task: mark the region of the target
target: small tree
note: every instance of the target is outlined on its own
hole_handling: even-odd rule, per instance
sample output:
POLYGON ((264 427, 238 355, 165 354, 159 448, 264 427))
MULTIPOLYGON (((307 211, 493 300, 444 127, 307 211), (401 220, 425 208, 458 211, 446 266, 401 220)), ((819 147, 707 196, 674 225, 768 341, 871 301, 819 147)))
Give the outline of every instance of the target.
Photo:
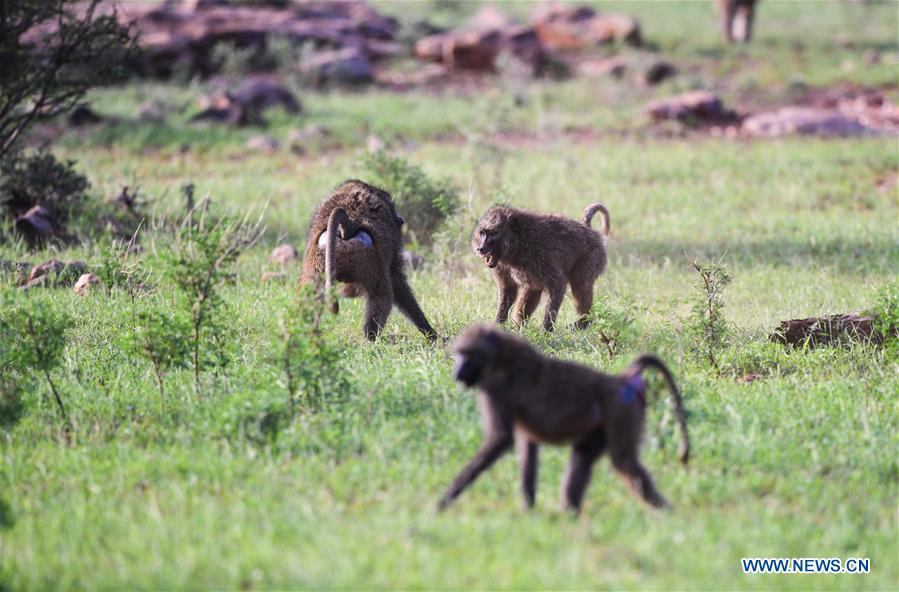
POLYGON ((42 0, 38 1, 0 0, 0 116, 0 162, 11 151, 26 129, 39 117, 52 116, 70 111, 93 86, 110 82, 123 73, 123 66, 135 51, 129 26, 119 23, 115 13, 102 14, 101 0, 89 0, 86 4, 70 0, 42 0))
POLYGON ((723 312, 724 304, 723 296, 726 288, 731 282, 732 278, 727 272, 722 256, 718 261, 703 262, 693 258, 688 264, 698 273, 700 278, 697 288, 699 295, 693 306, 693 317, 688 329, 694 340, 694 351, 706 359, 715 370, 720 373, 720 367, 716 354, 726 343, 728 328, 723 312))
POLYGON ((0 349, 0 373, 7 379, 16 377, 27 382, 33 372, 38 372, 47 384, 67 429, 71 427, 71 422, 59 390, 52 377, 52 373, 62 362, 63 353, 67 342, 65 333, 70 321, 68 315, 55 310, 49 302, 29 296, 24 297, 8 293, 3 297, 3 306, 0 312, 0 341, 3 345, 0 349))
POLYGON ((187 337, 190 333, 190 327, 180 315, 160 308, 153 308, 136 311, 134 315, 135 324, 131 332, 126 335, 124 344, 127 349, 146 358, 152 365, 159 392, 161 406, 165 406, 164 378, 169 369, 187 367, 191 349, 189 341, 187 337))

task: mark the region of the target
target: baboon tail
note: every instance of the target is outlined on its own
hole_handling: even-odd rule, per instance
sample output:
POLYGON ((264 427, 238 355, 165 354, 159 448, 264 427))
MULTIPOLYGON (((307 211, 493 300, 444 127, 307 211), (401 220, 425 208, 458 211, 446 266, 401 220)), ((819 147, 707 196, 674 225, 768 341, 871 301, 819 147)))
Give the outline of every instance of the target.
POLYGON ((680 392, 669 369, 657 356, 643 354, 634 361, 625 372, 626 376, 640 374, 648 367, 653 367, 661 373, 669 388, 671 393, 681 434, 678 456, 682 464, 687 465, 689 458, 689 440, 684 408, 680 392))
MULTIPOLYGON (((327 238, 325 254, 325 280, 326 294, 330 297, 335 280, 336 272, 336 245, 338 228, 348 220, 348 217, 343 209, 338 207, 333 209, 329 217, 326 230, 327 234, 327 238)), ((335 296, 331 304, 331 311, 336 315, 339 311, 339 302, 335 296)))
POLYGON ((589 227, 591 227, 592 219, 597 212, 601 212, 603 219, 602 234, 608 237, 610 230, 610 216, 606 207, 600 203, 594 203, 587 207, 584 212, 583 223, 589 227))

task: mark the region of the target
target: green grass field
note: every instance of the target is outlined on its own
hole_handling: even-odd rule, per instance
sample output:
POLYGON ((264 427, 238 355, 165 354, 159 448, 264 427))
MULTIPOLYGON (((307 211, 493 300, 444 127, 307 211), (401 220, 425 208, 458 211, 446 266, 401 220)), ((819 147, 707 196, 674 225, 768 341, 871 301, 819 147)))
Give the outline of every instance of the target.
MULTIPOLYGON (((96 91, 93 105, 123 122, 60 137, 53 151, 76 161, 98 197, 111 197, 123 186, 139 184, 154 216, 143 231, 141 260, 150 266, 156 293, 134 304, 123 289, 81 297, 61 288, 16 293, 70 317, 62 366, 52 374, 76 426, 67 445, 46 380, 36 375, 20 422, 0 432, 0 590, 93 589, 897 589, 898 585, 899 361, 891 351, 868 345, 796 350, 767 342, 768 334, 784 319, 867 310, 899 272, 899 197, 895 183, 899 152, 896 137, 743 141, 702 137, 662 139, 643 132, 640 105, 689 83, 677 79, 660 89, 640 92, 603 79, 527 84, 518 108, 501 86, 473 96, 371 91, 303 95, 306 113, 295 119, 276 113, 266 131, 281 140, 310 122, 331 127, 336 143, 297 156, 284 147, 270 156, 246 151, 244 142, 259 131, 187 126, 191 107, 164 125, 131 122, 136 105, 152 95, 190 105, 205 87, 140 84, 96 91), (423 308, 439 333, 450 338, 471 324, 492 321, 497 297, 491 275, 467 245, 474 220, 495 201, 578 217, 591 201, 605 202, 613 216, 608 268, 595 287, 611 307, 630 315, 618 352, 609 356, 595 327, 579 333, 566 328, 576 317, 569 297, 562 306, 560 330, 547 336, 533 320, 521 333, 545 353, 614 372, 642 351, 655 352, 669 363, 684 393, 694 454, 686 472, 675 460, 675 428, 661 388, 651 402, 644 459, 675 511, 657 514, 640 506, 603 460, 597 465, 582 515, 574 519, 557 508, 566 450, 544 449, 535 510, 521 509, 513 454, 499 462, 445 513, 436 513, 436 500, 481 441, 474 395, 453 384, 449 345, 430 345, 395 311, 377 344, 366 344, 361 334, 363 302, 344 299, 340 316, 325 319, 324 336, 348 371, 349 385, 313 409, 295 409, 272 431, 264 423, 289 400, 276 353, 281 320, 291 304, 300 267, 289 266, 287 283, 261 284, 260 273, 283 269, 266 261, 271 248, 283 240, 300 248, 313 206, 341 179, 363 175, 360 160, 369 133, 385 138, 393 152, 458 185, 462 204, 431 248, 420 247, 426 264, 409 276, 423 308), (158 258, 172 244, 161 218, 183 215, 178 188, 191 181, 219 214, 263 216, 266 232, 236 263, 236 276, 224 289, 228 365, 223 372, 204 371, 198 393, 192 368, 169 371, 163 408, 151 366, 121 347, 135 307, 174 301, 174 285, 157 273, 158 258), (729 342, 719 350, 720 373, 690 353, 696 342, 689 332, 698 278, 687 260, 722 258, 734 280, 724 295, 729 342), (864 557, 872 561, 867 575, 743 575, 741 557, 864 557), (471 129, 480 137, 506 138, 492 144, 464 138, 471 129), (574 126, 592 131, 578 140, 565 132, 574 126)), ((757 66, 754 80, 735 61, 741 49, 721 49, 710 23, 711 3, 620 3, 614 7, 641 16, 647 36, 675 58, 696 64, 695 81, 711 75, 737 104, 750 83, 785 96, 794 77, 812 85, 871 84, 899 93, 895 67, 840 69, 871 46, 898 57, 896 4, 762 2, 758 42, 747 51, 757 66), (850 50, 830 44, 843 31, 859 42, 850 50), (789 41, 797 28, 810 32, 802 46, 789 41), (710 29, 685 33, 697 19, 710 29)), ((100 261, 100 239, 34 253, 13 242, 0 243, 0 259, 100 261)), ((383 2, 379 9, 428 11, 426 5, 383 2)), ((526 15, 531 7, 515 3, 508 10, 526 15)))

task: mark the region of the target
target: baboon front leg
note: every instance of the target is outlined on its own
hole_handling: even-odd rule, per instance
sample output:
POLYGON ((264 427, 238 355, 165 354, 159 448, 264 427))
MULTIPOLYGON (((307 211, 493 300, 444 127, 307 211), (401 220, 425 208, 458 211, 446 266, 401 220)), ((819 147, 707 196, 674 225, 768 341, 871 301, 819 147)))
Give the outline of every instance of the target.
POLYGON ((530 440, 525 434, 519 433, 516 436, 516 444, 518 451, 521 479, 521 485, 524 502, 527 508, 533 507, 536 497, 536 484, 538 464, 538 454, 539 448, 537 443, 530 440))
POLYGON ((722 31, 727 42, 733 42, 733 23, 736 10, 736 0, 719 0, 719 7, 722 31))
POLYGON ((738 9, 734 18, 733 32, 733 36, 738 42, 747 43, 751 40, 754 12, 754 6, 751 4, 743 4, 738 9))
POLYGON ((518 292, 518 286, 511 277, 505 277, 497 280, 500 292, 499 297, 499 301, 496 318, 496 323, 499 324, 505 323, 508 319, 509 312, 516 299, 518 292))
POLYGON ((393 297, 389 294, 374 295, 370 294, 366 301, 364 329, 366 337, 369 341, 374 341, 384 326, 389 315, 393 304, 393 297))
POLYGON ((524 324, 530 317, 539 304, 542 294, 542 289, 528 288, 516 301, 513 321, 518 325, 524 324))
POLYGON ((605 429, 601 427, 590 432, 587 436, 572 447, 572 452, 563 482, 563 492, 565 508, 577 514, 580 510, 583 497, 590 480, 594 463, 603 453, 606 443, 606 436, 605 429))
POLYGON ((429 323, 419 305, 408 283, 407 278, 403 275, 395 272, 392 277, 394 301, 399 310, 414 324, 419 331, 432 341, 436 340, 437 336, 436 332, 429 323))
POLYGON ((565 296, 566 284, 564 278, 559 277, 548 283, 547 289, 549 296, 545 309, 543 324, 544 329, 549 332, 553 331, 557 315, 565 296))
POLYGON ((657 508, 670 508, 669 504, 656 488, 650 474, 640 463, 635 454, 620 456, 613 455, 612 461, 613 465, 630 489, 640 496, 642 500, 652 507, 657 508))
POLYGON ((439 503, 439 509, 443 510, 453 502, 482 472, 488 468, 513 446, 513 438, 509 435, 497 435, 488 439, 475 456, 461 472, 447 490, 439 503))
POLYGON ((578 319, 575 323, 575 328, 580 329, 584 329, 589 326, 590 322, 589 314, 593 301, 593 288, 594 280, 580 279, 576 281, 572 281, 571 285, 573 298, 576 310, 578 314, 578 319))

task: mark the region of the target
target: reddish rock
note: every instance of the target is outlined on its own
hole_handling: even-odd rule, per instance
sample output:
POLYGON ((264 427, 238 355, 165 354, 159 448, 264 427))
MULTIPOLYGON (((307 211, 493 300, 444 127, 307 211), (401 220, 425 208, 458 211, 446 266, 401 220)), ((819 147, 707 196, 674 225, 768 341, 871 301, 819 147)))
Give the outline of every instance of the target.
MULTIPOLYGON (((783 321, 770 337, 771 341, 796 346, 804 346, 815 347, 821 345, 833 345, 851 342, 868 342, 879 344, 883 342, 883 335, 876 331, 871 317, 854 314, 839 314, 827 316, 783 321)), ((899 335, 899 327, 893 333, 899 335)))
POLYGON ((102 285, 98 276, 88 273, 80 275, 73 288, 73 292, 79 295, 84 296, 88 294, 96 286, 102 285))
POLYGON ((73 285, 77 279, 85 272, 87 266, 84 262, 78 261, 66 263, 56 260, 50 260, 31 268, 26 284, 21 289, 30 289, 39 286, 52 287, 50 286, 67 287, 73 285))
POLYGON ((532 14, 532 22, 541 41, 549 50, 562 50, 579 49, 594 45, 615 42, 622 42, 637 46, 642 45, 642 35, 640 26, 637 20, 627 15, 616 13, 597 13, 590 7, 552 4, 539 4, 532 14))
POLYGON ((501 53, 506 52, 531 67, 534 75, 540 75, 550 62, 550 58, 533 28, 526 26, 513 26, 500 29, 496 28, 473 28, 452 31, 423 38, 415 44, 415 57, 443 63, 446 67, 457 70, 469 70, 485 72, 495 71, 497 58, 501 53))
POLYGON ((722 101, 718 96, 706 91, 693 91, 681 95, 653 101, 646 105, 645 110, 653 121, 677 120, 684 122, 717 123, 730 121, 736 118, 734 113, 725 109, 722 101))
POLYGON ((295 248, 289 244, 283 244, 274 248, 269 257, 270 262, 284 265, 295 262, 299 256, 295 248))
POLYGON ((743 123, 742 130, 746 135, 770 137, 793 134, 802 135, 833 136, 856 136, 872 134, 874 131, 853 118, 847 116, 836 110, 810 107, 786 107, 778 110, 756 114, 746 118, 743 123))

